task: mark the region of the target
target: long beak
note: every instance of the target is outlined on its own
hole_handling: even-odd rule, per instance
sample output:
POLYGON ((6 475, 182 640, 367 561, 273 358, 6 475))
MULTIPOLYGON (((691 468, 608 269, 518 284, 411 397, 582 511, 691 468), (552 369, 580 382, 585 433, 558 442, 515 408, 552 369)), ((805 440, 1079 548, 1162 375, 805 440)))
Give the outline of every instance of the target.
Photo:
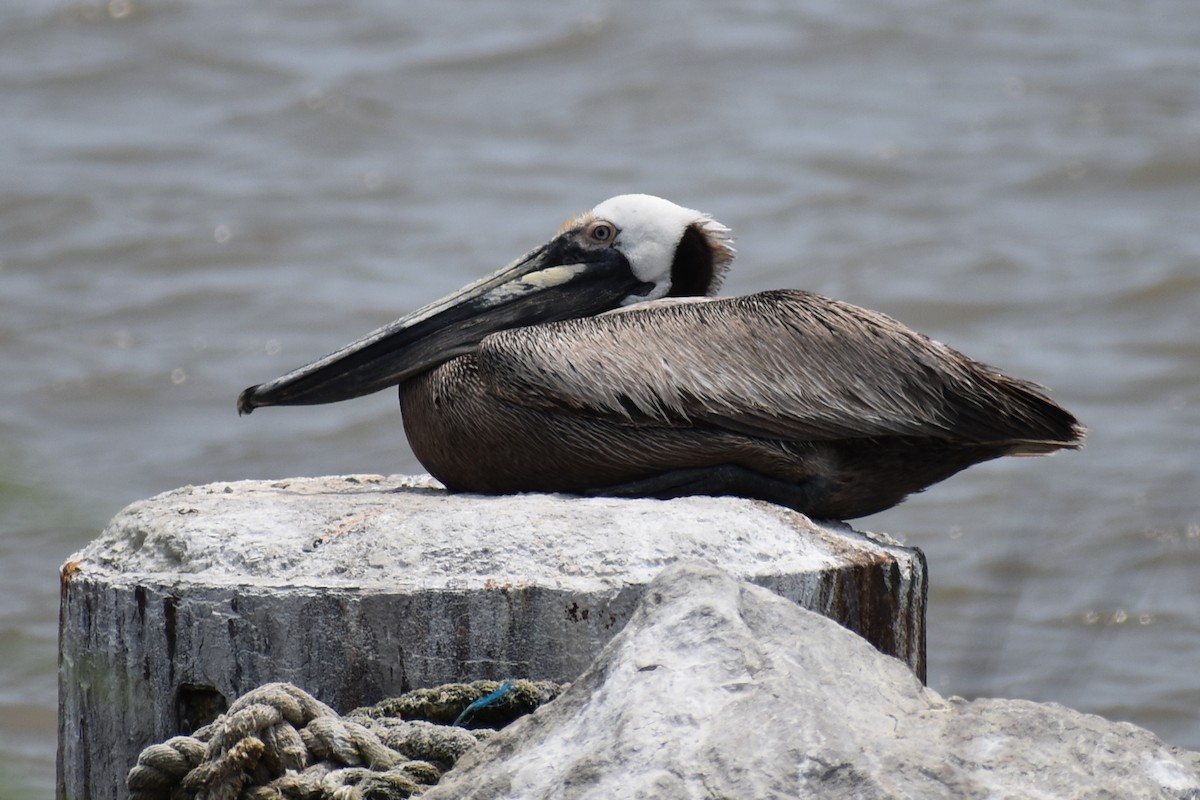
POLYGON ((354 398, 387 388, 462 354, 474 351, 485 336, 494 331, 592 315, 617 307, 627 296, 644 294, 651 288, 635 278, 623 256, 613 249, 590 251, 566 245, 561 237, 534 250, 503 269, 417 311, 380 328, 329 355, 264 384, 253 386, 240 393, 237 404, 239 414, 248 414, 260 406, 322 404, 354 398))

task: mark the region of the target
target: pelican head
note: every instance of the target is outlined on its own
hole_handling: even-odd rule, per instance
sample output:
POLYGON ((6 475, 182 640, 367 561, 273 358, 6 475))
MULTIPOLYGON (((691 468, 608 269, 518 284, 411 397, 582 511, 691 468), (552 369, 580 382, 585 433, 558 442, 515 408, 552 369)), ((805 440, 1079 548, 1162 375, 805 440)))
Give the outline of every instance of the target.
POLYGON ((497 272, 419 310, 405 316, 320 359, 269 382, 246 389, 238 398, 238 412, 245 415, 262 406, 320 404, 350 399, 393 386, 449 360, 475 350, 484 337, 496 331, 600 314, 633 304, 668 297, 710 296, 718 290, 734 254, 728 229, 705 214, 647 194, 631 194, 614 197, 566 223, 553 238, 497 272))

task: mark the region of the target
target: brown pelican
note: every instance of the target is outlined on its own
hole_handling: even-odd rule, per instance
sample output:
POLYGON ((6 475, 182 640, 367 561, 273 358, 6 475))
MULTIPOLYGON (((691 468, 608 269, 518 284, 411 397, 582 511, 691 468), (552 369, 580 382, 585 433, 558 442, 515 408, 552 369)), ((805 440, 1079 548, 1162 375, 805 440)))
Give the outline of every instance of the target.
POLYGON ((1009 377, 876 312, 802 291, 769 291, 743 297, 713 298, 733 257, 728 230, 707 215, 649 195, 621 195, 566 223, 554 238, 495 273, 278 379, 246 389, 237 401, 243 415, 261 406, 331 403, 399 385, 405 431, 419 461, 451 490, 494 494, 531 491, 664 498, 692 495, 732 495, 768 500, 817 517, 849 519, 883 510, 973 464, 1005 455, 1039 455, 1082 445, 1085 430, 1072 415, 1027 382, 1009 377))

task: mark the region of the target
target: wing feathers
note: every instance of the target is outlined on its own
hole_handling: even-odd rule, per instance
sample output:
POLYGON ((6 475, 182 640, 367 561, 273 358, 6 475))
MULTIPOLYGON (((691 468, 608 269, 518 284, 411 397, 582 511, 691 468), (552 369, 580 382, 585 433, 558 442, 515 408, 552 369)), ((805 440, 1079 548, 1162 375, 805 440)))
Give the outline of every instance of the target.
POLYGON ((539 408, 566 407, 642 425, 691 426, 699 424, 773 439, 810 441, 887 436, 921 436, 972 442, 1028 444, 1027 452, 1080 444, 1083 432, 1071 415, 1025 382, 1009 378, 878 313, 804 292, 776 291, 742 297, 683 303, 656 301, 606 315, 495 333, 482 342, 479 363, 499 394, 512 402, 539 408))

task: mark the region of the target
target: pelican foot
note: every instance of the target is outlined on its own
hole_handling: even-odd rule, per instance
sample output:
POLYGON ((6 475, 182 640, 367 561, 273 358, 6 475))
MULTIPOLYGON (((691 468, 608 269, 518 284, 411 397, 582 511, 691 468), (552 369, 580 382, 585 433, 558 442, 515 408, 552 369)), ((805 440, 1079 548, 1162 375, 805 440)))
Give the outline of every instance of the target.
POLYGON ((722 465, 717 467, 694 468, 675 470, 632 482, 581 491, 584 496, 594 496, 669 499, 688 496, 733 496, 766 501, 804 513, 829 497, 831 483, 822 476, 813 476, 799 482, 784 481, 737 465, 722 465))

